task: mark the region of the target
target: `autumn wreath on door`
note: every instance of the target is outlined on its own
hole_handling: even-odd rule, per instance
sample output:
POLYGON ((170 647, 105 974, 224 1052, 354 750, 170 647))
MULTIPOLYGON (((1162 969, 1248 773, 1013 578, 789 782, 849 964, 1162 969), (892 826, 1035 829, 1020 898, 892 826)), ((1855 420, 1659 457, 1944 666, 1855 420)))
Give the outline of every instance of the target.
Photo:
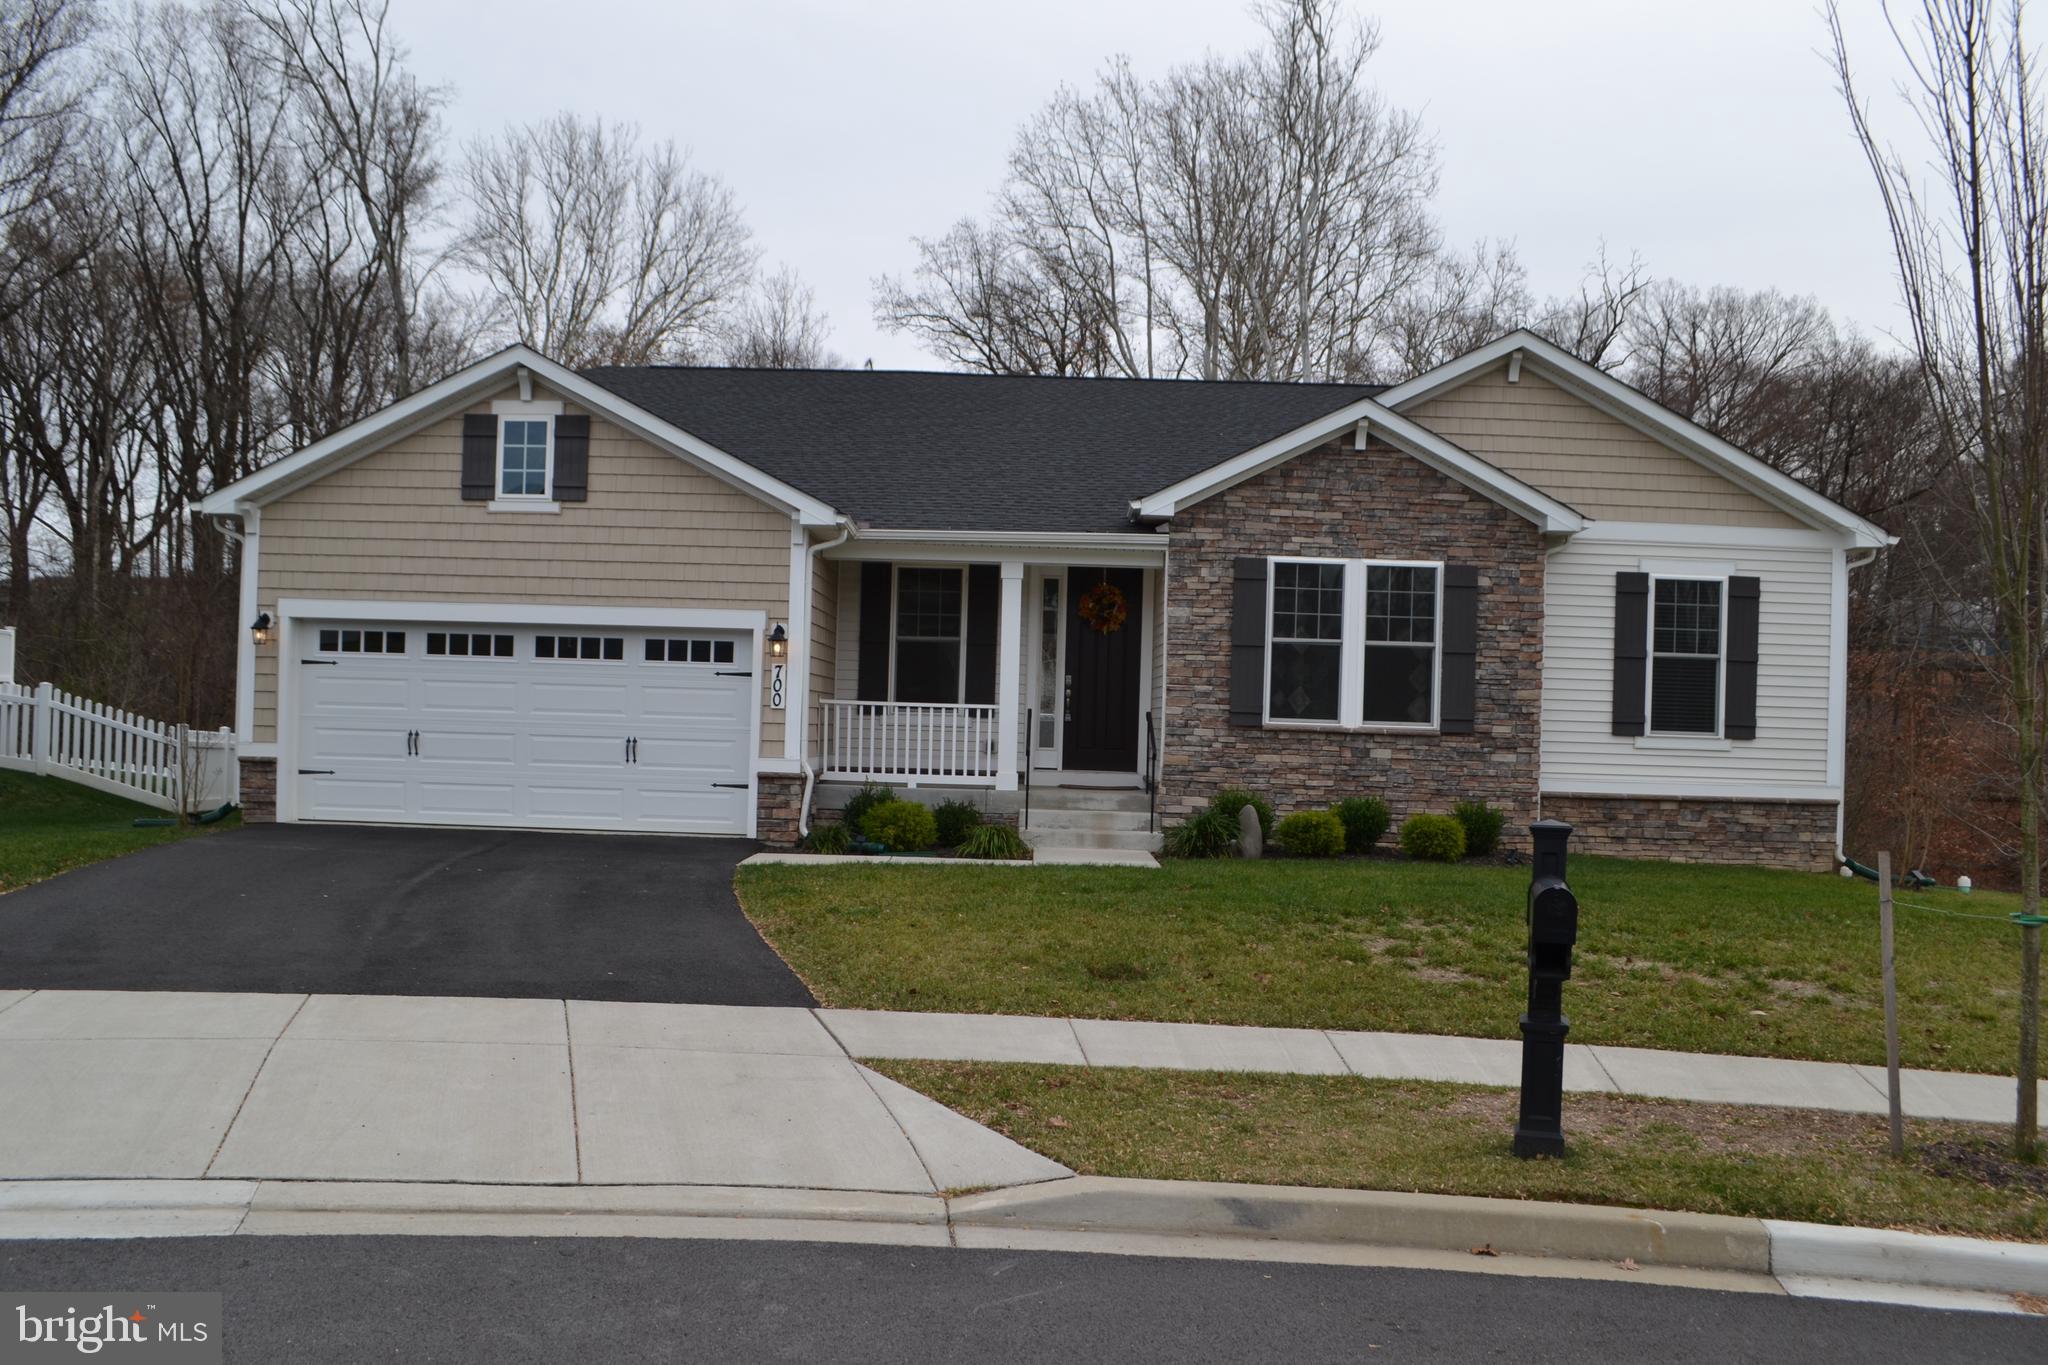
POLYGON ((1077 610, 1082 620, 1098 633, 1105 635, 1111 634, 1122 628, 1128 618, 1128 605, 1123 591, 1105 578, 1081 595, 1077 603, 1077 610))

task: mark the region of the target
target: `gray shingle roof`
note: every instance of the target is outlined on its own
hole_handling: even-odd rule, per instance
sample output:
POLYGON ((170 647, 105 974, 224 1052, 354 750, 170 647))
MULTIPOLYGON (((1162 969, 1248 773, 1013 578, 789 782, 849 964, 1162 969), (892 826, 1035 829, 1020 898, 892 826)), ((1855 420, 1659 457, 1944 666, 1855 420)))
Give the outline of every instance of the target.
POLYGON ((775 370, 669 367, 599 367, 582 371, 587 378, 685 431, 877 529, 1127 532, 1129 502, 1376 392, 1381 386, 992 376, 928 372, 775 370))

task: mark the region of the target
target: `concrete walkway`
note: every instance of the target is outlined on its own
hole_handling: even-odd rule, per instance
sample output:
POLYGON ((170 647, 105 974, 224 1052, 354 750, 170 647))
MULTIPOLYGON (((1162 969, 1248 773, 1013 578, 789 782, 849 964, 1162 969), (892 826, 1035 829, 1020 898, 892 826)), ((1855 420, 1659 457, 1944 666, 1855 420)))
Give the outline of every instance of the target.
MULTIPOLYGON (((1125 1021, 821 1009, 814 1012, 852 1055, 861 1057, 1036 1062, 1099 1066, 1321 1074, 1511 1086, 1520 1084, 1520 1042, 1432 1035, 1125 1021)), ((1568 1044, 1564 1077, 1566 1089, 1682 1100, 1874 1113, 1887 1110, 1884 1067, 1568 1044)), ((1902 1108, 1912 1117, 2010 1123, 2016 1104, 2012 1078, 1910 1069, 1902 1073, 1902 1108)))
POLYGON ((443 1182, 525 1184, 774 1186, 919 1194, 1058 1179, 1068 1170, 857 1064, 807 1009, 426 997, 68 991, 0 992, 0 1179, 108 1178, 443 1182))
MULTIPOLYGON (((922 1058, 1411 1078, 1505 1086, 1518 1083, 1518 1043, 1421 1035, 1045 1018, 521 999, 162 992, 0 991, 0 1181, 115 1178, 772 1187, 920 1194, 1061 1179, 1067 1170, 858 1064, 855 1058, 922 1058)), ((1565 1084, 1576 1091, 1872 1113, 1885 1109, 1879 1068, 1595 1046, 1569 1049, 1565 1084)), ((2014 1083, 1998 1077, 1912 1071, 1904 1087, 1906 1110, 1917 1117, 2008 1122, 2014 1083)))

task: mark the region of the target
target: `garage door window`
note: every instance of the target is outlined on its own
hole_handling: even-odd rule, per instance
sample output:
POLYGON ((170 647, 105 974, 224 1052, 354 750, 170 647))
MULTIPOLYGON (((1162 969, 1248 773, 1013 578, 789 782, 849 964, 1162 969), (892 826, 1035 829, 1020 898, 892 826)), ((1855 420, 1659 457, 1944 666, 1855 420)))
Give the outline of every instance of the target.
POLYGON ((645 641, 645 657, 648 662, 729 664, 734 662, 736 655, 735 642, 729 639, 671 639, 651 638, 645 641))
POLYGON ((426 654, 436 657, 478 657, 513 658, 515 651, 514 637, 509 634, 429 632, 426 637, 426 654))
POLYGON ((406 632, 400 631, 324 628, 319 631, 318 646, 320 653, 356 653, 401 655, 406 652, 406 632))
POLYGON ((539 659, 622 661, 624 657, 624 637, 571 636, 541 635, 535 639, 535 655, 539 659))

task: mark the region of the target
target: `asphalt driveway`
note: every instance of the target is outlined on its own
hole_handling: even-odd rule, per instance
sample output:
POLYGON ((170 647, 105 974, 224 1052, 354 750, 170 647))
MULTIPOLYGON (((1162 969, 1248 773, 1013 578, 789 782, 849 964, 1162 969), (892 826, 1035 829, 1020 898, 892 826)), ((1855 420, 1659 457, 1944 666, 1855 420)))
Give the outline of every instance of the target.
POLYGON ((806 987, 756 933, 731 892, 732 868, 756 846, 744 840, 270 824, 169 844, 86 867, 0 897, 0 988, 158 990, 519 997, 805 1007, 815 1003, 806 987))

